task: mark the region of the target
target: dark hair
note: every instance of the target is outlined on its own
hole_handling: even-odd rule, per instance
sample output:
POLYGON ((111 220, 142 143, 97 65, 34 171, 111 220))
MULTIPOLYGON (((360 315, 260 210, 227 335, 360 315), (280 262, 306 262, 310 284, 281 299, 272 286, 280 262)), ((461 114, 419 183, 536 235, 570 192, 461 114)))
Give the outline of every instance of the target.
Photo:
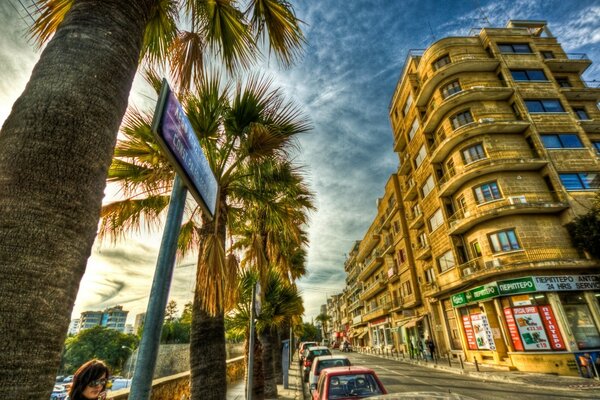
MULTIPOLYGON (((109 370, 102 360, 93 359, 84 364, 75 372, 71 386, 69 390, 69 394, 70 400, 77 400, 84 399, 82 395, 83 392, 90 382, 100 378, 104 375, 108 380, 109 370)), ((106 384, 104 384, 102 390, 106 389, 106 384)))

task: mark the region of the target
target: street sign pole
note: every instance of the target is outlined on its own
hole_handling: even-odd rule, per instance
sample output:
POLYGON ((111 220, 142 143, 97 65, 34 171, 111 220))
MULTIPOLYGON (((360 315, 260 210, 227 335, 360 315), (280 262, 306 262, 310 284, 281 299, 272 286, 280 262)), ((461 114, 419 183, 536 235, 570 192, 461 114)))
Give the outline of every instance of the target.
POLYGON ((135 366, 129 400, 146 400, 150 398, 152 386, 152 380, 157 358, 165 308, 167 304, 169 291, 175 263, 178 237, 182 221, 187 191, 181 179, 177 174, 174 180, 165 228, 158 257, 156 270, 154 276, 139 350, 135 366))
POLYGON ((246 391, 246 400, 252 400, 253 388, 254 355, 255 335, 255 322, 256 290, 257 284, 253 285, 251 302, 250 319, 249 345, 248 368, 248 375, 246 391))

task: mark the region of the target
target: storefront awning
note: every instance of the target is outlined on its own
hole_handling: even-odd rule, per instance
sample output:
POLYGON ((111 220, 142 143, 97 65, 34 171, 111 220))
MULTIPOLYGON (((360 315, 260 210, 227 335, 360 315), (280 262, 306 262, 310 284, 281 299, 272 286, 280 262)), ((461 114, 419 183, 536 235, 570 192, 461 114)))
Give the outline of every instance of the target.
POLYGON ((409 328, 413 327, 420 321, 425 317, 423 316, 419 316, 421 317, 415 317, 402 321, 397 325, 400 326, 404 326, 405 328, 409 328))
POLYGON ((367 332, 366 330, 362 332, 355 338, 357 339, 361 339, 368 334, 368 330, 367 332))

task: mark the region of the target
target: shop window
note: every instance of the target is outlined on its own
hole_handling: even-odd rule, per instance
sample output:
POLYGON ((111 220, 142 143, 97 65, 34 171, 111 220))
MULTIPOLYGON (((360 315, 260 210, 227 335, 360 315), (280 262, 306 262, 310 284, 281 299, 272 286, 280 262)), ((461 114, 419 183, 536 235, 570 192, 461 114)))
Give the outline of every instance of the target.
POLYGON ((550 149, 565 148, 583 148, 583 145, 577 134, 544 134, 540 136, 545 147, 550 149))
POLYGON ((452 125, 455 130, 465 125, 474 122, 471 112, 467 110, 467 111, 462 112, 455 115, 450 119, 452 125))
POLYGON ((548 81, 548 80, 543 70, 539 69, 530 69, 526 70, 510 70, 512 76, 515 81, 548 81))
POLYGON ((455 267, 455 260, 451 250, 449 250, 440 257, 437 260, 437 262, 441 272, 443 272, 455 267))
POLYGON ((480 204, 500 199, 502 198, 497 182, 489 182, 476 187, 472 190, 474 190, 475 198, 478 204, 480 204))
POLYGON ((441 91, 443 99, 445 99, 456 93, 460 92, 462 90, 460 84, 458 80, 456 80, 452 82, 443 87, 441 91))
POLYGON ((529 44, 525 43, 498 43, 498 47, 501 53, 525 54, 531 54, 532 52, 529 44))
POLYGON ((589 116, 586 111, 585 108, 581 107, 573 107, 573 110, 579 120, 588 120, 590 119, 589 116))
POLYGON ((492 250, 494 253, 499 252, 503 252, 519 250, 521 249, 515 232, 512 228, 507 230, 500 231, 489 235, 489 238, 492 250))
POLYGON ((600 348, 600 334, 598 328, 594 322, 591 311, 584 297, 583 293, 579 292, 568 292, 564 293, 559 293, 567 321, 575 338, 579 350, 594 349, 600 348))
POLYGON ((466 336, 468 348, 471 350, 494 350, 496 349, 492 331, 486 314, 477 306, 466 307, 460 308, 460 312, 462 321, 462 325, 466 336))
POLYGON ((564 108, 558 99, 539 99, 534 100, 525 100, 526 107, 530 113, 561 113, 565 112, 564 108))
POLYGON ((461 151, 465 165, 483 159, 487 158, 482 143, 478 143, 465 149, 461 151))
POLYGON ((581 190, 600 189, 600 178, 597 173, 560 173, 559 176, 564 187, 567 191, 574 190, 581 190))
POLYGON ((446 65, 452 63, 448 54, 445 55, 435 60, 432 66, 435 71, 446 65))

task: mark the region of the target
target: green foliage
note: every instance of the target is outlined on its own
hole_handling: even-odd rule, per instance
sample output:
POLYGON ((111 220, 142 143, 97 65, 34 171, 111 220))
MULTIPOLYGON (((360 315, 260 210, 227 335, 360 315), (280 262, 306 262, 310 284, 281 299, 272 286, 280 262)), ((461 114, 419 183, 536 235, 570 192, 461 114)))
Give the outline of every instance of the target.
POLYGON ((164 323, 161 334, 161 343, 169 344, 180 343, 189 343, 190 341, 191 323, 184 323, 179 320, 175 320, 173 321, 164 323))
POLYGON ((300 337, 299 341, 320 341, 320 333, 316 326, 311 323, 303 323, 302 328, 302 333, 300 337))
POLYGON ((184 310, 183 310, 181 318, 180 317, 180 322, 184 323, 191 324, 192 318, 192 302, 189 302, 184 305, 184 310))
POLYGON ((61 363, 63 373, 72 374, 77 368, 90 359, 97 358, 106 362, 113 374, 119 373, 122 369, 125 362, 139 343, 139 338, 135 335, 121 333, 113 329, 98 326, 93 328, 85 330, 74 336, 69 337, 66 341, 61 363))
POLYGON ((586 251, 595 258, 600 258, 600 210, 595 207, 595 209, 586 214, 576 217, 573 221, 566 225, 568 231, 575 247, 586 251))
POLYGON ((168 303, 165 310, 165 321, 168 322, 172 322, 176 320, 178 312, 176 300, 172 300, 168 302, 168 303))

